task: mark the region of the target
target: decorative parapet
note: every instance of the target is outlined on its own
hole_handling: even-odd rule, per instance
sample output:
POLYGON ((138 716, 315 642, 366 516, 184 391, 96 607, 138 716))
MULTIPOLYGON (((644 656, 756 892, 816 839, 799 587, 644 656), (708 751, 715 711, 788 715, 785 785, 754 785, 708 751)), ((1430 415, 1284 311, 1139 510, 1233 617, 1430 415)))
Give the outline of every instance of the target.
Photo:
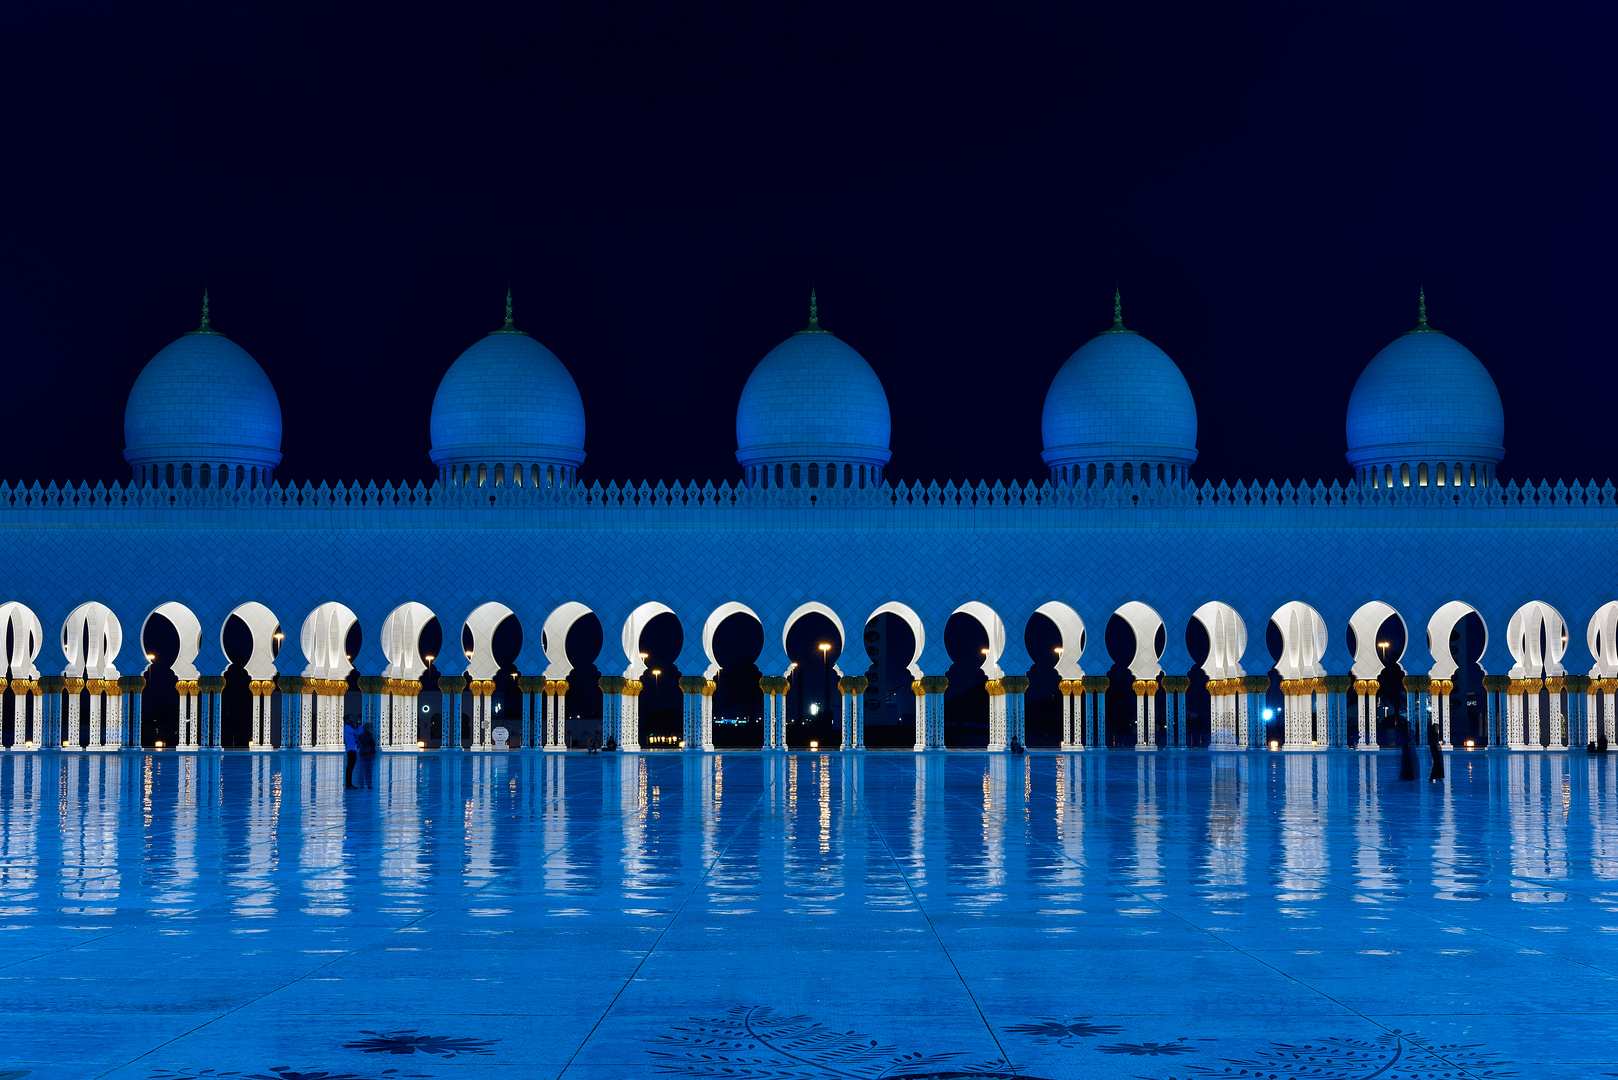
POLYGON ((397 515, 440 516, 448 512, 538 511, 553 512, 664 510, 680 512, 790 509, 801 511, 858 508, 897 512, 918 510, 1031 511, 1076 510, 1308 511, 1313 513, 1479 509, 1562 511, 1618 510, 1618 489, 1611 483, 1550 482, 1469 487, 1377 487, 1336 481, 1308 483, 1214 483, 1170 485, 1135 482, 1088 486, 1060 486, 1049 483, 895 483, 866 488, 752 488, 728 483, 598 483, 568 487, 498 486, 471 487, 416 484, 275 484, 258 488, 174 488, 113 484, 0 484, 0 522, 32 523, 58 515, 101 521, 106 516, 167 521, 175 514, 267 512, 295 520, 301 515, 395 519, 397 515))

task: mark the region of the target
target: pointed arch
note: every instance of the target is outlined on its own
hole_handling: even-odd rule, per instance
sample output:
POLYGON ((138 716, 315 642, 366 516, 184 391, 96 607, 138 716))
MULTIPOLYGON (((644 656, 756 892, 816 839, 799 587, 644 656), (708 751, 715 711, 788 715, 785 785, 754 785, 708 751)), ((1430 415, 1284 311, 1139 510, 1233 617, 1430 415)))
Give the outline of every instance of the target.
MULTIPOLYGON (((815 613, 822 615, 831 621, 839 637, 840 648, 845 651, 848 647, 848 637, 842 621, 832 608, 818 601, 812 601, 802 604, 791 613, 784 622, 781 635, 782 649, 785 653, 788 634, 795 623, 805 615, 815 613)), ((849 674, 841 668, 842 655, 838 663, 831 665, 840 677, 849 674)), ((859 654, 863 660, 864 654, 862 649, 859 654)), ((863 674, 863 670, 854 674, 863 674)))
POLYGON ((1282 653, 1275 666, 1283 681, 1317 677, 1326 673, 1320 664, 1327 647, 1327 630, 1324 620, 1313 607, 1301 601, 1291 601, 1279 608, 1271 618, 1283 637, 1282 653))
POLYGON ((1128 601, 1113 612, 1129 625, 1134 635, 1136 648, 1134 656, 1127 667, 1136 679, 1155 679, 1161 673, 1160 654, 1156 647, 1156 635, 1165 625, 1163 619, 1151 606, 1138 601, 1128 601))
POLYGON ((338 602, 332 601, 318 605, 306 618, 300 631, 300 645, 308 664, 302 673, 303 677, 327 680, 344 680, 354 668, 346 653, 346 642, 348 634, 357 621, 357 617, 348 607, 338 602))
POLYGON ((1451 655, 1448 646, 1450 636, 1457 624, 1469 615, 1477 615, 1483 624, 1485 637, 1483 654, 1487 655, 1487 624, 1474 607, 1462 601, 1449 601, 1438 608, 1429 620, 1426 630, 1427 647, 1434 662, 1429 672, 1431 678, 1451 680, 1460 666, 1451 655))
POLYGON ((914 641, 914 654, 906 667, 913 678, 920 678, 923 674, 918 662, 925 649, 926 637, 922 622, 918 614, 906 604, 894 601, 890 601, 879 606, 868 615, 865 621, 866 625, 882 614, 894 614, 903 620, 911 631, 914 641))
POLYGON ((1549 604, 1541 601, 1530 601, 1513 614, 1508 624, 1506 644, 1515 662, 1509 674, 1514 678, 1557 677, 1566 674, 1561 662, 1567 646, 1567 624, 1559 612, 1549 604))
POLYGON ((1593 678, 1618 678, 1618 601, 1611 601, 1601 606, 1592 616, 1587 627, 1587 643, 1594 662, 1589 674, 1593 678))
POLYGON ((1398 655, 1391 658, 1391 663, 1399 663, 1408 649, 1409 640, 1408 625, 1401 614, 1390 605, 1380 601, 1370 601, 1360 607, 1350 618, 1350 625, 1355 637, 1354 660, 1351 673, 1358 679, 1377 679, 1385 668, 1385 660, 1377 652, 1378 634, 1382 625, 1390 617, 1398 618, 1405 627, 1405 646, 1398 655))
POLYGON ((280 629, 279 620, 268 607, 254 600, 237 606, 220 626, 220 653, 225 654, 224 639, 225 627, 231 616, 238 618, 246 625, 251 635, 252 651, 243 668, 250 679, 261 680, 273 678, 278 670, 275 661, 275 635, 280 629))
POLYGON ((675 614, 672 608, 660 602, 652 601, 642 604, 634 609, 624 623, 621 638, 621 642, 627 664, 622 674, 625 678, 639 679, 647 667, 640 656, 639 643, 642 632, 651 620, 662 614, 675 614))
POLYGON ((978 601, 968 601, 955 609, 951 614, 965 614, 976 620, 983 628, 988 638, 988 652, 981 666, 986 676, 991 679, 999 679, 1004 673, 998 662, 1006 650, 1006 631, 1003 621, 997 613, 986 604, 978 601))
POLYGON ((742 614, 749 616, 762 627, 763 623, 755 611, 743 603, 736 601, 731 601, 720 605, 709 615, 705 621, 702 633, 702 647, 709 664, 704 673, 704 678, 715 679, 722 669, 716 658, 714 650, 714 635, 722 624, 733 615, 742 614))
POLYGON ((1240 677, 1245 674, 1241 661, 1247 646, 1247 633, 1244 621, 1232 605, 1218 601, 1211 601, 1204 604, 1193 613, 1193 618, 1201 624, 1209 639, 1209 649, 1207 657, 1201 666, 1209 679, 1224 679, 1240 677))
POLYGON ((20 602, 12 601, 0 605, 0 636, 10 631, 11 645, 7 658, 6 678, 36 679, 40 673, 35 663, 43 647, 43 630, 40 618, 29 608, 20 602))
POLYGON ((593 610, 583 603, 570 601, 559 606, 547 616, 542 627, 542 650, 548 662, 543 677, 550 680, 565 679, 574 669, 566 648, 567 637, 574 624, 584 616, 594 614, 593 610))
POLYGON ((186 606, 178 602, 172 601, 160 605, 151 612, 143 623, 141 636, 143 643, 145 638, 145 626, 153 615, 164 617, 174 628, 178 638, 178 651, 171 668, 177 680, 196 680, 201 674, 195 662, 201 650, 202 630, 199 618, 186 606))
POLYGON ((381 637, 381 648, 388 663, 383 673, 386 678, 417 680, 425 672, 427 665, 419 651, 420 635, 426 624, 437 617, 426 605, 411 600, 394 609, 384 620, 381 637))
MULTIPOLYGON (((463 629, 471 633, 473 644, 468 661, 467 674, 471 679, 485 681, 494 679, 499 672, 500 666, 494 655, 493 642, 495 631, 506 619, 514 616, 516 612, 502 603, 491 601, 478 606, 468 615, 463 624, 463 629)), ((455 641, 460 642, 460 634, 455 641)))
POLYGON ((1057 627, 1062 643, 1062 651, 1055 666, 1059 679, 1070 680, 1083 677, 1084 672, 1080 661, 1086 645, 1086 630, 1083 620, 1072 607, 1060 601, 1050 601, 1036 608, 1036 613, 1045 616, 1057 627))

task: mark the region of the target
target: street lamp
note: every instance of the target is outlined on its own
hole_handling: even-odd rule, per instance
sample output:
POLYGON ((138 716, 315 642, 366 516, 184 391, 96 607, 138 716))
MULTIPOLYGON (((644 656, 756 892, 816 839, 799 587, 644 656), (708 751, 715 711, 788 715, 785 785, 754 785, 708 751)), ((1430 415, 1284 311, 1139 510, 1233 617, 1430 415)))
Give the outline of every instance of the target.
POLYGON ((1390 642, 1386 641, 1377 641, 1377 647, 1381 652, 1384 665, 1386 665, 1386 651, 1390 646, 1390 642))
POLYGON ((661 669, 652 669, 651 673, 654 677, 654 694, 660 689, 660 681, 661 669))
POLYGON ((823 642, 817 645, 822 657, 823 667, 823 692, 821 708, 822 712, 829 712, 830 695, 829 690, 829 667, 828 658, 831 645, 823 642))

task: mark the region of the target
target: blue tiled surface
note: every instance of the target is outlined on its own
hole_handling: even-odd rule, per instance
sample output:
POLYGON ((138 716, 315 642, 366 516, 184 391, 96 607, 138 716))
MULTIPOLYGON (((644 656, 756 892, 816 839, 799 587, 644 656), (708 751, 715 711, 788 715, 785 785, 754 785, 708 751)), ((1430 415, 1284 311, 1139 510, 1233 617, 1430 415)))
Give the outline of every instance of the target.
POLYGON ((761 360, 744 384, 736 414, 737 457, 743 466, 793 459, 851 461, 881 465, 888 461, 891 424, 889 406, 882 383, 865 358, 832 333, 806 331, 785 339, 761 360))
POLYGON ((1058 372, 1045 398, 1042 416, 1044 461, 1051 466, 1093 462, 1163 462, 1188 465, 1196 460, 1197 410, 1187 382, 1176 364, 1156 345, 1136 333, 1110 332, 1099 334, 1073 353, 1058 372))
POLYGON ((1618 1018, 1618 759, 1576 754, 1452 755, 1448 783, 1397 783, 1394 755, 1090 754, 1071 755, 415 755, 381 758, 376 790, 344 793, 335 755, 7 755, 0 759, 0 1013, 7 1032, 0 1063, 40 1078, 281 1077, 995 1076, 1164 1078, 1214 1074, 1337 1077, 1586 1077, 1615 1071, 1618 1018))
POLYGON ((443 377, 433 399, 430 421, 433 463, 442 466, 466 462, 474 464, 556 462, 575 466, 584 460, 586 424, 582 399, 569 371, 549 349, 523 332, 494 332, 477 341, 460 355, 443 377))
POLYGON ((1443 333, 1431 331, 1406 333, 1381 350, 1360 375, 1349 400, 1345 430, 1350 464, 1356 466, 1391 462, 1474 461, 1499 462, 1504 453, 1504 411, 1498 390, 1484 365, 1466 347, 1443 333))
POLYGON ((157 353, 138 375, 127 400, 125 418, 126 459, 132 463, 203 462, 273 466, 281 459, 282 418, 277 395, 266 374, 250 354, 219 333, 190 333, 179 338, 157 353))

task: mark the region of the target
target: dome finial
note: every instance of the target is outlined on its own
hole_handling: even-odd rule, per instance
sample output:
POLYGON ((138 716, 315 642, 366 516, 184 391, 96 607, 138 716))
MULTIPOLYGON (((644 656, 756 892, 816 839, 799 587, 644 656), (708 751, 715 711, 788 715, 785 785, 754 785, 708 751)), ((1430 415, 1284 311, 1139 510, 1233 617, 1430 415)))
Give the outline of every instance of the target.
POLYGON ((210 325, 210 305, 209 292, 205 286, 202 302, 201 322, 197 329, 189 333, 195 334, 218 334, 210 325))
POLYGON ((1418 295, 1418 324, 1408 333, 1437 333, 1436 329, 1430 326, 1427 319, 1424 287, 1420 287, 1418 295))
POLYGON ((1126 328, 1122 322, 1121 309, 1121 291, 1115 286, 1114 307, 1114 317, 1112 325, 1102 333, 1135 333, 1126 328))
POLYGON ((514 322, 512 290, 508 285, 505 301, 504 318, 503 326, 490 333, 497 334, 524 334, 524 332, 515 327, 514 322))
POLYGON ((818 323, 818 303, 816 291, 812 285, 810 299, 810 313, 809 322, 806 328, 798 333, 829 333, 818 323))

